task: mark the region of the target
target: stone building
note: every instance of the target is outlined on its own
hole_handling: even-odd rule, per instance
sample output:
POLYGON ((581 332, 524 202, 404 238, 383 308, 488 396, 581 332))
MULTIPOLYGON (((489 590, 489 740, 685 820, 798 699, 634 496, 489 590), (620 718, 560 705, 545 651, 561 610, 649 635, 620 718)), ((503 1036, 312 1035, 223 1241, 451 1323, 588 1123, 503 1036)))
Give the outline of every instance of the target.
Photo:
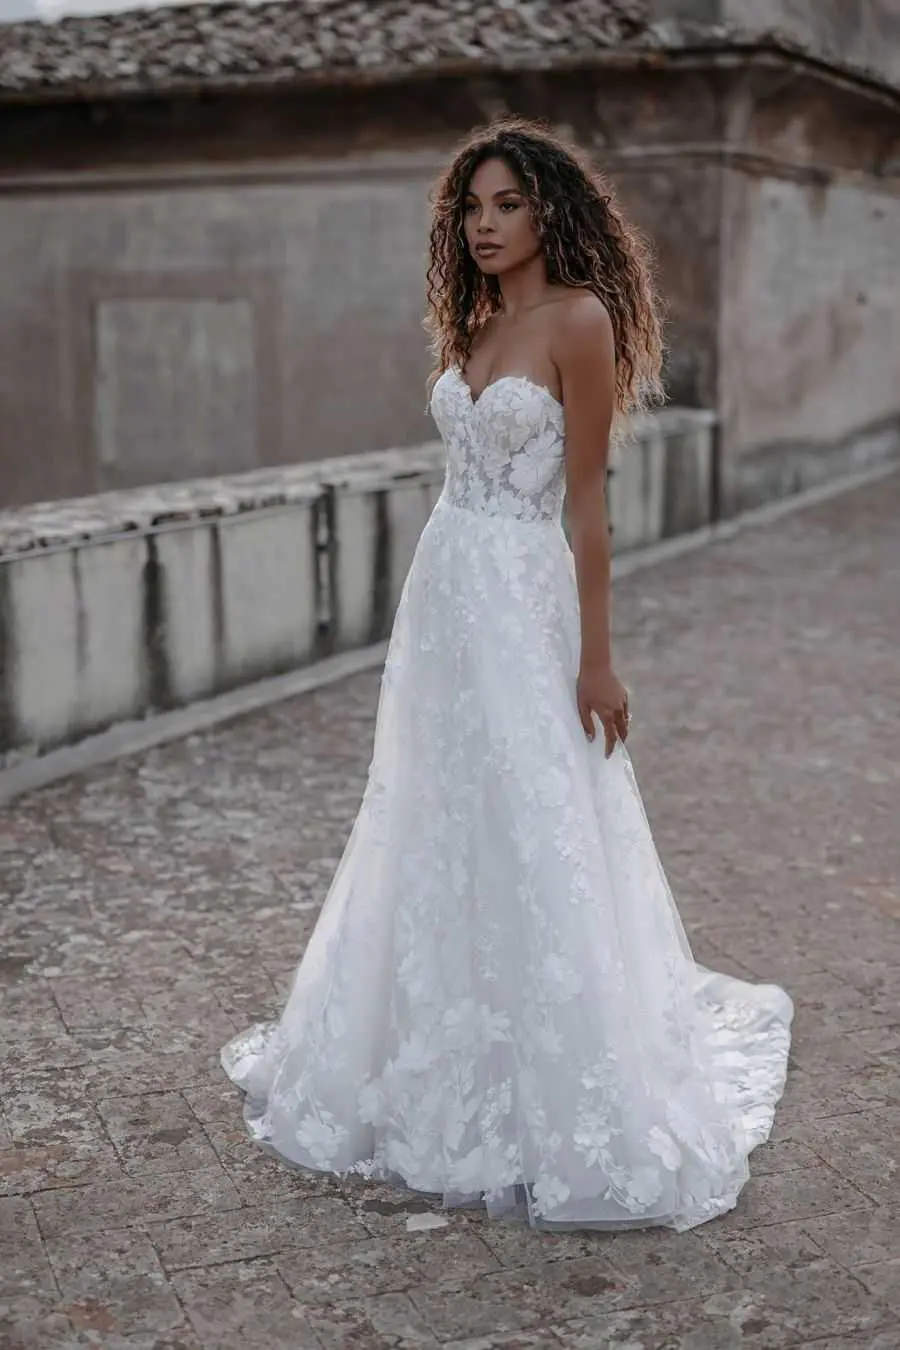
POLYGON ((2 505, 420 443, 433 435, 423 411, 427 359, 421 325, 428 186, 454 144, 473 125, 502 110, 547 118, 590 148, 656 246, 669 313, 668 387, 673 402, 716 409, 719 419, 717 507, 723 514, 900 451, 900 390, 895 329, 900 291, 900 0, 391 0, 285 0, 281 3, 184 6, 0 27, 0 501, 2 505))

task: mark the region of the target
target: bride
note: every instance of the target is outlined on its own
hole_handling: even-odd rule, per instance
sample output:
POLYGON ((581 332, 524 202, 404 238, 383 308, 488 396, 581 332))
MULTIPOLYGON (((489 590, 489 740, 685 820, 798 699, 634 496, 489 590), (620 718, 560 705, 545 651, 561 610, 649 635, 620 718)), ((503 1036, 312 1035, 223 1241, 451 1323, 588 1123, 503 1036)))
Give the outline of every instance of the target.
POLYGON ((445 485, 421 536, 399 601, 381 683, 372 760, 359 811, 280 1019, 250 1027, 222 1050, 223 1069, 244 1092, 248 1131, 267 1149, 305 1169, 362 1175, 546 1228, 693 1227, 733 1207, 749 1174, 748 1154, 769 1135, 786 1074, 793 1004, 784 990, 714 972, 695 963, 652 840, 625 746, 631 717, 627 690, 614 672, 610 649, 610 566, 605 484, 609 438, 615 421, 659 393, 660 333, 645 253, 605 184, 573 149, 533 124, 507 119, 478 132, 458 153, 437 188, 430 241, 429 320, 439 367, 429 404, 447 450, 445 485), (560 523, 564 497, 571 548, 560 523))

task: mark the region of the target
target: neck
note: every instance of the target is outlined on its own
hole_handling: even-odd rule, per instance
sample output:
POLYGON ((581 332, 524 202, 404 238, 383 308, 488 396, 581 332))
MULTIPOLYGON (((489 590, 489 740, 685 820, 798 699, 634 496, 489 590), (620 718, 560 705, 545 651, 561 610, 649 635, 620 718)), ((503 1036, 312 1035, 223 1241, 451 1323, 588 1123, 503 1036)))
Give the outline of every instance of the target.
POLYGON ((503 312, 508 318, 513 318, 541 303, 545 297, 548 289, 545 261, 542 254, 538 253, 518 266, 502 274, 499 280, 503 312))

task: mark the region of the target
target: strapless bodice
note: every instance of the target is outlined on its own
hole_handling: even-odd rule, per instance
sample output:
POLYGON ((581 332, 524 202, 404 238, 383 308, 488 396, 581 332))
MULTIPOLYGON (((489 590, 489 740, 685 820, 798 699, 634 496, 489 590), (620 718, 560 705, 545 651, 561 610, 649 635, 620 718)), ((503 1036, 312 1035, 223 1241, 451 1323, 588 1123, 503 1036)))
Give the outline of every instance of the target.
POLYGON ((523 376, 505 375, 488 385, 476 401, 458 370, 448 368, 433 386, 430 408, 448 454, 443 497, 452 504, 486 515, 510 517, 524 521, 560 521, 565 488, 563 407, 548 389, 523 376))

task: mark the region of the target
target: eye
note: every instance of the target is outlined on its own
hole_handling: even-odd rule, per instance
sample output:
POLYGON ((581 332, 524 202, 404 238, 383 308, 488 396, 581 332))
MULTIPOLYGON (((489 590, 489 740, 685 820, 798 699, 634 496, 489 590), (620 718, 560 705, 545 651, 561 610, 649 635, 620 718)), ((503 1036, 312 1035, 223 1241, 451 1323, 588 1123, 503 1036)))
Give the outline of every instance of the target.
POLYGON ((476 201, 468 201, 465 205, 464 210, 466 215, 469 215, 479 208, 476 201))
POLYGON ((508 200, 501 203, 501 212, 508 213, 511 211, 515 211, 519 209, 519 202, 508 200))

